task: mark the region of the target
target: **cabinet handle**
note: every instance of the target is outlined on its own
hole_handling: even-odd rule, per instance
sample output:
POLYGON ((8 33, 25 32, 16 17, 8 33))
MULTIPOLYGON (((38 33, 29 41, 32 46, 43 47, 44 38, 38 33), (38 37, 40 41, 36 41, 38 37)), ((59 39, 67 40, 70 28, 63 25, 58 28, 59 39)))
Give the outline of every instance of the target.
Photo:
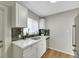
POLYGON ((1 44, 3 41, 0 41, 1 44))
POLYGON ((76 44, 73 44, 73 47, 76 47, 76 44))
POLYGON ((3 47, 3 43, 2 45, 3 41, 0 41, 1 45, 0 44, 0 48, 3 47))
POLYGON ((2 45, 4 44, 0 45, 0 48, 4 46, 2 45))

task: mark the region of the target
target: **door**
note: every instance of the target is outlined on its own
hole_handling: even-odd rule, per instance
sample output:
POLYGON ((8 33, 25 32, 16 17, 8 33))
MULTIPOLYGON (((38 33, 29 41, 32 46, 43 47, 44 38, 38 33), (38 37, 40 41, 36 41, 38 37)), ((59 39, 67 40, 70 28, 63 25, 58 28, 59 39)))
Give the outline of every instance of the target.
POLYGON ((75 29, 75 49, 78 54, 79 54, 79 15, 78 15, 75 20, 75 26, 76 24, 75 29))
POLYGON ((7 47, 10 47, 6 44, 10 44, 9 43, 11 39, 10 40, 11 36, 11 32, 10 34, 11 30, 10 32, 11 28, 9 22, 10 22, 9 18, 10 16, 9 15, 9 11, 10 13, 8 6, 6 6, 2 4, 0 4, 0 58, 4 57, 8 57, 9 53, 8 55, 8 51, 11 50, 7 47), (9 17, 8 18, 8 16, 9 16, 9 17))
POLYGON ((3 56, 3 53, 2 55, 3 51, 3 13, 0 9, 0 58, 4 57, 3 56))

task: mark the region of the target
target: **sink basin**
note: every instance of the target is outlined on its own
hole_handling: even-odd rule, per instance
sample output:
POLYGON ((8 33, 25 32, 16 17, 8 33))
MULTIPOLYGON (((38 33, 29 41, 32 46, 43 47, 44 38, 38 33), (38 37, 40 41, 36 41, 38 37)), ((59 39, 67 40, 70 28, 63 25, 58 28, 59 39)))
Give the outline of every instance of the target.
POLYGON ((32 40, 39 40, 41 38, 39 37, 32 37, 32 40))

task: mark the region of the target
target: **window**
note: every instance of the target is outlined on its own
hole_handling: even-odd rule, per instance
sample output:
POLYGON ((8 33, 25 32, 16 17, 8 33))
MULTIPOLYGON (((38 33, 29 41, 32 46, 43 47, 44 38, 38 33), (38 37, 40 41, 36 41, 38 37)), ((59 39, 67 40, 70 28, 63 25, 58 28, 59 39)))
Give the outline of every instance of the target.
POLYGON ((28 18, 27 22, 28 26, 27 24, 29 31, 30 36, 32 34, 37 34, 38 32, 38 21, 30 18, 28 18))

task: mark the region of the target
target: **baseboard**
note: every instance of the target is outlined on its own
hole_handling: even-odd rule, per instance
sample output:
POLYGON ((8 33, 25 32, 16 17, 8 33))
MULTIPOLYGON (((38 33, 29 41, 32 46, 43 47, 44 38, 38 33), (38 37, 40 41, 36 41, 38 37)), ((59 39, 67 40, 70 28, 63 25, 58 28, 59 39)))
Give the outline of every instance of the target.
POLYGON ((56 49, 48 47, 50 48, 47 48, 53 50, 66 54, 73 56, 75 55, 70 53, 69 53, 56 49))

